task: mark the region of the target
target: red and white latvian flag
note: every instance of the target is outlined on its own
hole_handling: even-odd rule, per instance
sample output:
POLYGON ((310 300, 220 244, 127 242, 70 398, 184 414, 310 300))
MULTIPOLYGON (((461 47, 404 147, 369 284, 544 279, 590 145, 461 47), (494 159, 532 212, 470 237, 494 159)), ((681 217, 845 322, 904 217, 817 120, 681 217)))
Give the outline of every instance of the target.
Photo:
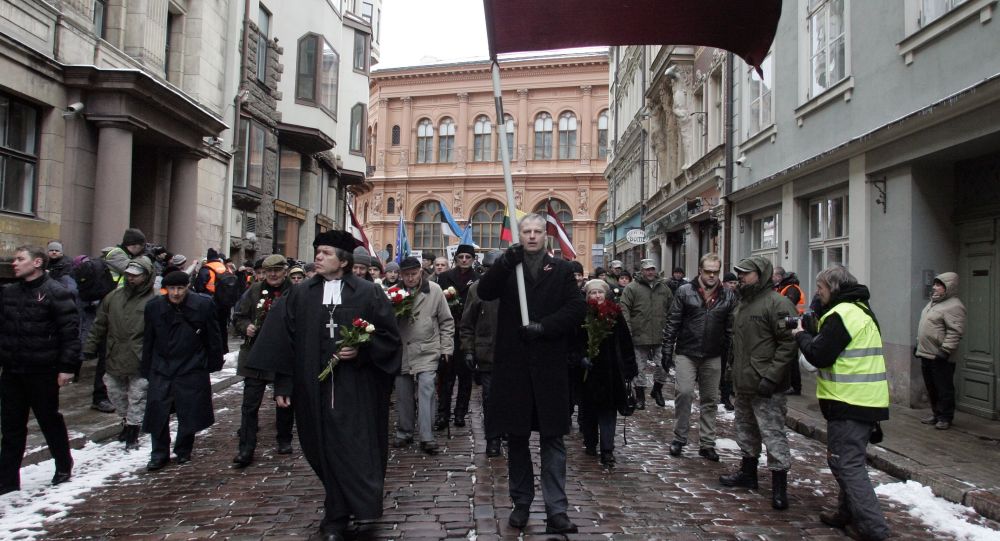
POLYGON ((568 260, 572 260, 576 258, 577 254, 573 248, 572 244, 563 226, 557 217, 551 205, 551 200, 547 202, 546 213, 546 219, 547 223, 546 230, 548 235, 557 239, 564 259, 568 260))
POLYGON ((350 232, 357 242, 359 246, 364 246, 372 257, 378 257, 373 245, 369 241, 359 221, 350 205, 347 206, 350 214, 352 228, 350 232))

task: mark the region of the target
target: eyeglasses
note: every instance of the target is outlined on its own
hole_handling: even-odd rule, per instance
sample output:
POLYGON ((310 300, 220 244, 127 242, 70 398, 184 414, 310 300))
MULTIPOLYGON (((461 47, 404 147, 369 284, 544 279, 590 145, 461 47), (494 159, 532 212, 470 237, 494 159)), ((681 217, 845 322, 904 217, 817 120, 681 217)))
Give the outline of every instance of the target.
POLYGON ((708 275, 716 275, 720 274, 721 270, 713 270, 701 269, 701 272, 708 275))

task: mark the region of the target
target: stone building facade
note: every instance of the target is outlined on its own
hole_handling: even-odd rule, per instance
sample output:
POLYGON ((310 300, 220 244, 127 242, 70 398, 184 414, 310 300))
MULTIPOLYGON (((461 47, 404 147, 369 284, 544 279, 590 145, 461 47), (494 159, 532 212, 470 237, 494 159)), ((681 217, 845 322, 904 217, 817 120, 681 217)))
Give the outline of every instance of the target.
POLYGON ((474 239, 482 251, 506 246, 499 238, 506 198, 497 137, 505 134, 513 147, 512 170, 517 208, 527 212, 545 209, 548 200, 570 234, 580 262, 589 269, 602 264, 603 241, 599 241, 608 193, 602 176, 606 165, 608 70, 607 54, 602 52, 521 58, 502 62, 503 99, 507 121, 498 130, 488 61, 377 70, 372 74, 369 125, 374 173, 364 184, 350 188, 356 195, 355 207, 372 243, 388 255, 396 241, 398 223, 402 215, 412 249, 443 254, 446 246, 459 240, 441 234, 439 206, 442 202, 460 225, 472 222, 474 239))

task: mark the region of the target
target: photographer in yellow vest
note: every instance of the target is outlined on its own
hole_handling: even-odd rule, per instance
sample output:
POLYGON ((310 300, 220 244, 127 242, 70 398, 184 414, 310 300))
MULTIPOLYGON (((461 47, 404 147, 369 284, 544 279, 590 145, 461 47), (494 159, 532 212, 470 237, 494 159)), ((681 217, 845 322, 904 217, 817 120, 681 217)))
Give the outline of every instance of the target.
POLYGON ((822 304, 822 312, 815 330, 808 317, 804 325, 801 318, 793 331, 800 350, 808 362, 817 368, 817 396, 821 410, 828 423, 828 463, 840 487, 837 512, 821 513, 820 520, 827 525, 843 529, 853 539, 883 540, 890 534, 866 469, 866 448, 880 421, 887 420, 889 415, 889 393, 879 324, 869 306, 869 290, 843 267, 838 265, 822 270, 816 277, 817 294, 822 304))

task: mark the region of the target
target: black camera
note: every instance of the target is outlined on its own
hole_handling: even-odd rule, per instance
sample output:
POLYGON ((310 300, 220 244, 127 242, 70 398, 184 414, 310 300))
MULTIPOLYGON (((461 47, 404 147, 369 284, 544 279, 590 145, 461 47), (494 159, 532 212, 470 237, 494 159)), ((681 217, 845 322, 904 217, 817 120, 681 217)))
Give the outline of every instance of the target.
POLYGON ((787 330, 791 330, 797 328, 800 320, 801 320, 803 329, 811 334, 816 334, 816 325, 815 316, 812 311, 808 311, 798 316, 788 316, 784 318, 784 324, 787 330))

